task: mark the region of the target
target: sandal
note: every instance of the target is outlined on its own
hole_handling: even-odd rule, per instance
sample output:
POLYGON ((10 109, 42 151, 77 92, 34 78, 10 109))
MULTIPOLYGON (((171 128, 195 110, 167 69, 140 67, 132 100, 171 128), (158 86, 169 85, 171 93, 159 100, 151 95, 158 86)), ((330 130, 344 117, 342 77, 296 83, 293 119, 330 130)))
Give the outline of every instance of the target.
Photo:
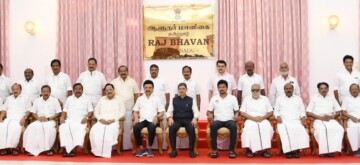
POLYGON ((217 158, 218 156, 218 152, 217 151, 213 151, 213 153, 212 151, 210 155, 211 157, 212 158, 217 158))
POLYGON ((234 151, 230 151, 229 154, 229 158, 233 159, 236 158, 236 155, 234 151))

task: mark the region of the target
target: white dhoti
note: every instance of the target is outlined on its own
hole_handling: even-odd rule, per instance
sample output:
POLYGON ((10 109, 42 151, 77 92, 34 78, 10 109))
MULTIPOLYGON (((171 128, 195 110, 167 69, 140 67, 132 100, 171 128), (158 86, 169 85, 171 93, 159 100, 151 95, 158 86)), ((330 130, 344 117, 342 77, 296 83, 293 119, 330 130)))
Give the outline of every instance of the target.
POLYGON ((282 149, 284 153, 286 153, 300 149, 307 148, 309 147, 309 136, 305 129, 306 128, 302 125, 300 120, 298 121, 286 122, 280 123, 282 124, 277 124, 277 129, 281 139, 282 149))
POLYGON ((360 123, 355 123, 350 120, 348 120, 347 123, 347 133, 348 139, 350 143, 352 150, 353 151, 358 151, 356 150, 360 149, 360 123))
POLYGON ((93 126, 90 131, 90 138, 91 146, 92 150, 91 151, 95 156, 99 156, 107 158, 111 158, 112 146, 117 144, 118 143, 119 127, 119 123, 118 121, 109 125, 105 125, 99 122, 98 122, 94 125, 93 126))
POLYGON ((20 139, 22 128, 22 126, 20 126, 20 120, 10 119, 6 119, 1 123, 0 124, 0 149, 12 148, 16 148, 18 145, 20 139))
POLYGON ((315 130, 314 131, 314 135, 317 142, 319 146, 319 154, 331 153, 336 152, 341 152, 343 135, 344 135, 344 130, 342 126, 335 120, 325 121, 315 120, 313 126, 315 130))
POLYGON ((123 141, 123 142, 122 146, 123 150, 129 150, 133 148, 131 141, 131 137, 132 121, 132 113, 134 112, 130 111, 126 111, 125 116, 126 119, 124 123, 123 141))
POLYGON ((49 121, 45 122, 35 121, 28 126, 24 133, 24 140, 23 142, 25 150, 32 154, 32 155, 37 156, 42 152, 50 150, 54 144, 56 136, 56 131, 55 127, 56 125, 55 121, 49 121))
POLYGON ((81 124, 81 121, 66 120, 65 123, 61 124, 59 127, 59 131, 60 141, 61 147, 65 147, 67 153, 69 153, 77 146, 83 146, 86 132, 86 128, 87 124, 81 124))
POLYGON ((261 122, 255 122, 251 120, 246 120, 244 126, 243 132, 241 136, 242 148, 248 148, 253 152, 255 152, 266 149, 271 148, 271 140, 273 136, 274 132, 273 128, 268 120, 264 120, 261 122))

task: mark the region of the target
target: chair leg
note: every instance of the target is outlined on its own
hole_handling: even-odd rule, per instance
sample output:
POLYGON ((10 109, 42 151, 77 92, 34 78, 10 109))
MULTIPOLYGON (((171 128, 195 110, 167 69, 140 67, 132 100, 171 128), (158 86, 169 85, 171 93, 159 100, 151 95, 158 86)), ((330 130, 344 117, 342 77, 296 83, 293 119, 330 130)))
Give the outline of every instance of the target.
POLYGON ((118 138, 117 151, 118 154, 121 154, 122 142, 122 137, 123 135, 121 134, 123 133, 119 134, 118 138))
POLYGON ((238 146, 239 139, 239 135, 237 132, 236 138, 234 150, 235 154, 238 155, 239 153, 237 148, 238 146))
POLYGON ((23 133, 25 132, 22 132, 20 138, 19 144, 19 148, 21 153, 25 153, 23 145, 23 133))
POLYGON ((206 139, 208 147, 208 150, 207 155, 210 155, 211 151, 211 140, 210 133, 207 133, 206 135, 206 139))
POLYGON ((311 135, 311 142, 312 140, 311 145, 311 153, 312 155, 316 155, 316 140, 313 133, 311 133, 310 137, 311 135))
POLYGON ((87 132, 85 136, 83 147, 84 149, 83 150, 85 154, 88 154, 90 149, 89 150, 90 145, 88 144, 90 144, 89 137, 89 133, 87 132))
POLYGON ((350 155, 351 151, 351 147, 348 137, 347 133, 345 133, 345 139, 344 137, 346 149, 345 152, 346 155, 350 155))
POLYGON ((277 155, 280 156, 278 155, 282 154, 282 145, 280 137, 278 133, 276 135, 277 148, 278 146, 277 155))
POLYGON ((195 138, 194 151, 196 155, 199 155, 198 150, 197 150, 199 138, 198 133, 197 135, 196 133, 195 138))
POLYGON ((160 155, 163 155, 162 147, 163 145, 163 140, 162 133, 156 133, 156 135, 158 139, 158 150, 160 155))
POLYGON ((136 150, 138 146, 137 145, 135 141, 135 138, 133 132, 131 132, 131 142, 133 147, 132 150, 132 154, 135 155, 136 154, 136 150))
POLYGON ((169 133, 166 133, 166 141, 168 148, 168 149, 167 153, 170 154, 172 152, 173 148, 171 146, 169 137, 169 133))

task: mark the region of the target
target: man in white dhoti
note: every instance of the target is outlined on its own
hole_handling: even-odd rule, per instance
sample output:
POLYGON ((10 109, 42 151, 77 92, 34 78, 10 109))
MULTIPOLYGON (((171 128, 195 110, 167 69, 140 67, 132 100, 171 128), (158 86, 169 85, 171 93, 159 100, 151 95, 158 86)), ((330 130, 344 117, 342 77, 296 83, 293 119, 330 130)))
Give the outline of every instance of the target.
POLYGON ((164 112, 165 110, 161 100, 159 96, 153 93, 154 89, 154 83, 150 80, 146 80, 143 84, 144 91, 145 91, 143 95, 138 98, 135 104, 133 109, 134 113, 134 122, 135 124, 133 128, 133 132, 136 142, 140 149, 136 154, 137 157, 141 157, 145 155, 149 157, 153 157, 154 155, 151 148, 145 149, 142 144, 141 130, 146 127, 148 130, 148 143, 150 148, 153 145, 155 136, 157 124, 159 123, 158 119, 164 116, 164 112))
POLYGON ((19 153, 17 149, 18 144, 20 139, 21 133, 27 118, 30 113, 29 111, 31 107, 31 102, 29 98, 25 95, 21 94, 21 90, 22 90, 20 85, 15 83, 12 87, 12 95, 7 98, 4 105, 1 109, 0 122, 0 155, 6 155, 10 153, 8 149, 12 149, 11 151, 12 155, 18 155, 19 153), (4 117, 6 117, 4 121, 4 117))
POLYGON ((342 103, 343 115, 348 118, 347 123, 347 136, 351 146, 353 152, 355 152, 353 156, 360 157, 360 94, 359 96, 360 89, 358 84, 352 84, 350 87, 350 94, 352 95, 344 98, 342 103))
POLYGON ((85 96, 83 93, 83 87, 81 83, 77 83, 73 85, 74 94, 72 96, 68 97, 64 106, 63 111, 60 118, 60 125, 59 129, 60 141, 61 147, 65 147, 66 151, 63 153, 63 157, 72 157, 76 155, 75 151, 77 146, 83 146, 84 142, 84 138, 86 133, 86 129, 88 120, 90 120, 92 115, 93 109, 92 103, 89 97, 85 96))
POLYGON ((132 149, 131 138, 131 133, 133 114, 132 116, 133 111, 132 110, 135 102, 139 95, 139 91, 138 86, 134 79, 128 76, 128 70, 127 66, 121 65, 118 69, 118 71, 119 77, 115 78, 117 79, 112 80, 111 84, 113 84, 115 88, 115 94, 119 96, 124 100, 125 104, 125 110, 126 108, 125 117, 123 139, 123 144, 122 146, 123 150, 127 150, 132 149))
POLYGON ((90 99, 92 103, 93 107, 95 107, 99 99, 103 94, 103 89, 105 85, 107 82, 104 75, 99 71, 97 69, 97 60, 94 58, 89 58, 88 61, 88 70, 81 73, 79 77, 76 82, 76 83, 80 83, 83 85, 84 89, 84 95, 87 95, 90 99))
POLYGON ((25 150, 29 152, 29 155, 39 156, 38 155, 46 150, 48 156, 51 156, 55 153, 52 151, 52 147, 54 144, 56 136, 56 123, 55 119, 60 115, 61 111, 61 107, 58 99, 51 96, 51 89, 49 85, 44 85, 41 89, 42 97, 40 97, 35 100, 31 109, 32 116, 37 120, 33 122, 27 127, 24 133, 24 140, 23 142, 25 150))
POLYGON ((298 158, 300 157, 298 153, 299 149, 308 148, 309 146, 309 136, 305 129, 306 121, 306 114, 304 106, 302 99, 298 96, 293 94, 294 88, 291 83, 287 83, 284 87, 285 95, 279 97, 276 101, 275 107, 274 114, 277 120, 277 129, 280 136, 281 141, 282 145, 282 149, 286 156, 286 158, 298 158))
POLYGON ((306 111, 308 112, 308 117, 311 117, 315 119, 313 125, 314 129, 314 134, 315 138, 318 143, 319 147, 319 151, 320 157, 334 157, 334 152, 341 152, 342 143, 344 132, 343 127, 335 120, 340 114, 341 108, 334 96, 328 95, 329 85, 324 82, 319 82, 317 86, 319 93, 312 97, 306 111))
POLYGON ((235 150, 236 146, 235 147, 237 136, 237 122, 238 118, 239 110, 238 102, 236 97, 228 93, 227 94, 228 88, 228 84, 226 80, 220 80, 217 84, 217 88, 219 94, 212 97, 210 101, 207 113, 208 121, 211 123, 210 128, 211 141, 212 147, 211 158, 218 158, 217 136, 218 130, 222 127, 229 129, 230 133, 230 137, 229 154, 229 158, 236 158, 235 150))
POLYGON ((32 69, 28 68, 24 71, 24 74, 25 80, 24 80, 20 83, 22 87, 22 94, 26 95, 31 101, 32 102, 40 96, 41 90, 41 84, 35 80, 33 79, 34 73, 32 69))
POLYGON ((272 156, 268 151, 269 148, 271 148, 271 141, 274 132, 271 124, 268 119, 273 115, 273 110, 271 105, 267 97, 260 95, 260 84, 253 84, 251 88, 252 95, 245 98, 242 105, 240 109, 241 116, 245 118, 246 120, 244 124, 243 132, 241 136, 242 148, 247 148, 252 151, 248 151, 247 156, 251 158, 255 156, 255 152, 259 151, 263 151, 262 154, 263 157, 268 158, 272 156))
POLYGON ((124 102, 120 96, 116 96, 114 86, 111 84, 105 84, 105 90, 106 96, 101 97, 96 107, 95 108, 94 115, 97 120, 97 124, 93 125, 90 131, 90 140, 92 149, 91 152, 96 156, 102 157, 109 158, 111 157, 112 147, 118 143, 119 129, 119 120, 124 117, 125 111, 125 106, 124 102))

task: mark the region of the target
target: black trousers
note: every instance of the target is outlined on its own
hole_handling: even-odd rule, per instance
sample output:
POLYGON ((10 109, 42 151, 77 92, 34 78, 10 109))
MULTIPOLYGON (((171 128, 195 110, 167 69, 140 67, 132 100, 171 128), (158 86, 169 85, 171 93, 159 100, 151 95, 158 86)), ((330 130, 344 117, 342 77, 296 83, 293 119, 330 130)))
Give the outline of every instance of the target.
POLYGON ((174 121, 173 126, 172 124, 169 128, 169 137, 171 145, 171 146, 175 151, 176 147, 176 134, 180 127, 185 127, 185 129, 188 135, 189 139, 189 147, 190 151, 192 151, 194 150, 195 138, 195 127, 192 125, 191 120, 189 121, 174 121))
POLYGON ((137 123, 134 125, 133 130, 134 136, 136 140, 137 145, 139 146, 143 145, 142 144, 141 130, 146 127, 147 127, 148 131, 148 142, 151 147, 153 144, 156 132, 156 128, 157 126, 151 122, 149 122, 146 120, 143 121, 138 123, 137 123))
POLYGON ((234 151, 236 138, 237 136, 237 125, 235 121, 234 120, 231 120, 223 122, 221 121, 214 121, 210 127, 211 138, 212 148, 213 150, 217 150, 217 132, 221 127, 225 127, 229 129, 230 131, 230 142, 229 151, 234 151))

